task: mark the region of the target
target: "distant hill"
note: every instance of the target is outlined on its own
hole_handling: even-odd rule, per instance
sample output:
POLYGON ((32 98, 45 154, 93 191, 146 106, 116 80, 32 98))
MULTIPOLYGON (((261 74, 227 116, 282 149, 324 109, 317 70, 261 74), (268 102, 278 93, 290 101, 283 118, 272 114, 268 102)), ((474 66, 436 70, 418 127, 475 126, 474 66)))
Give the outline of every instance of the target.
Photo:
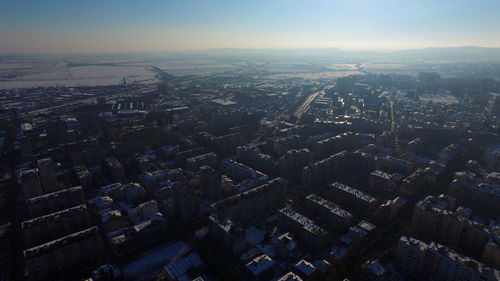
POLYGON ((229 57, 248 57, 274 59, 286 58, 309 59, 357 60, 375 60, 397 62, 424 62, 455 63, 470 62, 500 62, 500 48, 489 48, 470 46, 465 46, 461 47, 448 47, 438 48, 410 49, 387 52, 354 50, 346 50, 337 48, 299 49, 240 49, 234 48, 212 49, 196 52, 203 55, 229 57))
POLYGON ((471 46, 465 46, 463 47, 432 48, 421 49, 405 50, 396 51, 389 54, 390 56, 411 59, 447 61, 467 62, 478 61, 500 61, 500 48, 487 48, 471 46))

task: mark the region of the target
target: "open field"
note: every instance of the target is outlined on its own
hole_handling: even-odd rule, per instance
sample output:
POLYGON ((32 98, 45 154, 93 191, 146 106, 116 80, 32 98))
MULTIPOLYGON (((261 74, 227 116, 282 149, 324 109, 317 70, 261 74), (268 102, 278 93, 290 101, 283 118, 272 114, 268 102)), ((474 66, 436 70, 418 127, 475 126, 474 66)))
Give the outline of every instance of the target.
POLYGON ((364 68, 364 69, 368 71, 379 70, 387 70, 404 69, 408 67, 408 65, 407 64, 391 63, 365 63, 360 66, 364 68))
POLYGON ((361 72, 357 71, 334 71, 328 72, 322 71, 324 72, 308 72, 296 73, 276 74, 270 75, 265 77, 265 78, 272 79, 278 79, 297 78, 301 78, 310 80, 325 79, 334 79, 351 75, 359 74, 363 74, 361 72))
POLYGON ((0 89, 54 86, 87 86, 114 85, 122 83, 124 78, 128 82, 153 83, 158 81, 155 72, 150 71, 151 67, 156 67, 173 76, 197 76, 202 77, 228 75, 257 75, 271 79, 303 78, 307 80, 330 79, 365 73, 384 74, 402 74, 416 76, 421 72, 437 72, 443 77, 461 77, 465 76, 499 78, 500 64, 470 63, 427 63, 423 60, 391 59, 380 54, 371 57, 361 54, 361 57, 355 58, 353 53, 330 53, 321 55, 321 50, 310 51, 309 55, 288 51, 271 51, 254 54, 250 51, 233 51, 225 52, 218 51, 171 53, 104 54, 80 55, 34 55, 14 56, 0 55, 0 89))
POLYGON ((50 86, 69 86, 67 87, 80 86, 115 85, 123 82, 124 77, 129 82, 134 82, 141 81, 147 83, 155 82, 155 74, 147 69, 149 68, 145 66, 109 65, 93 65, 69 66, 65 61, 42 61, 44 60, 21 63, 0 63, 0 89, 17 88, 43 87, 50 86))
POLYGON ((449 94, 438 94, 434 95, 422 95, 420 96, 420 100, 426 102, 440 103, 449 104, 455 104, 459 102, 459 101, 456 97, 449 94))
POLYGON ((332 70, 341 71, 356 71, 357 69, 356 65, 354 64, 332 64, 325 66, 325 67, 332 70))

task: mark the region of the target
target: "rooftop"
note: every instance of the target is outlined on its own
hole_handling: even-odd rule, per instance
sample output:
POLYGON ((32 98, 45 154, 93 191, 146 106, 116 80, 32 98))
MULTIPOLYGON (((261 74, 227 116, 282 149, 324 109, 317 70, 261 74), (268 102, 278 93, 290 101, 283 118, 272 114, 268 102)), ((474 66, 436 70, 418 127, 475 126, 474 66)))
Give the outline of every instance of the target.
POLYGON ((262 255, 255 258, 250 262, 246 264, 247 269, 254 275, 258 275, 272 267, 277 263, 267 255, 265 254, 262 255))
POLYGON ((94 226, 72 234, 63 237, 43 244, 37 246, 26 250, 24 250, 24 256, 26 259, 44 254, 69 244, 72 244, 78 241, 94 236, 98 236, 99 232, 97 226, 94 226))
POLYGON ((347 211, 342 209, 337 205, 332 202, 325 199, 315 194, 311 194, 306 197, 306 199, 319 205, 327 209, 332 213, 340 217, 345 218, 351 218, 354 216, 349 212, 347 211))
POLYGON ((359 190, 341 183, 339 182, 334 182, 330 184, 330 187, 341 190, 369 203, 375 202, 376 200, 375 198, 359 190))
POLYGON ((39 201, 45 200, 49 200, 50 198, 54 198, 59 196, 63 196, 68 193, 77 192, 82 192, 82 187, 80 186, 75 186, 77 187, 73 187, 60 190, 55 192, 49 193, 28 199, 26 201, 27 204, 30 204, 35 203, 39 201))
POLYGON ((292 272, 288 272, 283 276, 276 281, 302 281, 303 279, 299 277, 299 276, 292 272))
POLYGON ((309 276, 316 272, 317 270, 315 266, 311 263, 303 259, 301 260, 295 264, 295 268, 296 268, 301 271, 304 275, 309 276))
POLYGON ((295 211, 289 207, 282 208, 284 209, 279 210, 280 213, 302 225, 305 230, 316 235, 323 235, 327 234, 327 231, 318 225, 312 220, 305 216, 295 211))
POLYGON ((200 258, 196 252, 193 252, 181 259, 165 266, 164 269, 172 280, 176 280, 180 277, 186 274, 189 269, 201 266, 203 263, 200 258))

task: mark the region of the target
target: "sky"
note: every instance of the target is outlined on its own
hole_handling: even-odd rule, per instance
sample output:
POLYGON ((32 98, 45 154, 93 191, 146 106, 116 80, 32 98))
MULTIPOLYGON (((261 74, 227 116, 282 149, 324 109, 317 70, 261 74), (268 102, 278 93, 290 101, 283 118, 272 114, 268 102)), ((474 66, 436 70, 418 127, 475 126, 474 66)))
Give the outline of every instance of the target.
POLYGON ((215 48, 336 48, 363 50, 391 50, 413 48, 467 46, 500 47, 500 0, 251 0, 247 1, 239 0, 0 0, 0 53, 73 53, 199 50, 215 48))

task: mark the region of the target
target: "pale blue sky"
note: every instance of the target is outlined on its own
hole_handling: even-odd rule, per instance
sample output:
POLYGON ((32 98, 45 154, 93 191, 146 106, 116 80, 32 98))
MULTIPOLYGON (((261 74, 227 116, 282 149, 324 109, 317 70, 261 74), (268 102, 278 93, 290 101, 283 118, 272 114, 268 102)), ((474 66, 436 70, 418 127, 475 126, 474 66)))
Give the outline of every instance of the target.
POLYGON ((490 47, 500 47, 500 0, 291 0, 255 0, 249 1, 225 0, 0 0, 0 52, 88 52, 190 50, 213 48, 313 48, 336 47, 348 49, 393 49, 472 45, 490 47))

